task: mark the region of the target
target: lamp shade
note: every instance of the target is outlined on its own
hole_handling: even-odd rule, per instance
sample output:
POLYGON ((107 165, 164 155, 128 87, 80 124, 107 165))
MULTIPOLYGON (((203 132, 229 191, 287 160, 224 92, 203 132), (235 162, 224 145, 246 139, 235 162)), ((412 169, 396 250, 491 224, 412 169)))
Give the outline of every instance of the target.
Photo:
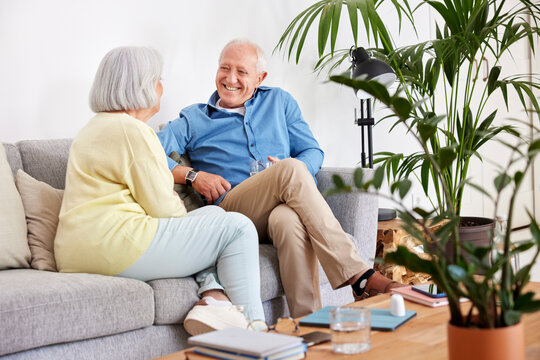
MULTIPOLYGON (((360 47, 355 49, 351 48, 350 53, 352 64, 351 79, 361 78, 367 80, 372 80, 377 81, 388 88, 395 82, 396 76, 392 68, 386 63, 378 59, 371 58, 364 48, 360 47)), ((361 90, 356 91, 356 93, 359 98, 368 98, 371 96, 361 90)))

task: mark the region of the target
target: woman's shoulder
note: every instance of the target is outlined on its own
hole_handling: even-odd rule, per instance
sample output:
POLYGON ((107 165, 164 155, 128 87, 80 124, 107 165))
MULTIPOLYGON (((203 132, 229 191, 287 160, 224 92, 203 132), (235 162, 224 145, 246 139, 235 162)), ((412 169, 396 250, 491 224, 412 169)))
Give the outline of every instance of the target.
POLYGON ((143 122, 123 113, 98 113, 93 117, 79 133, 74 140, 74 144, 82 145, 85 148, 92 144, 94 146, 113 148, 124 145, 126 140, 129 143, 146 142, 150 138, 156 137, 154 130, 143 122))
POLYGON ((98 113, 92 120, 95 124, 96 127, 114 136, 132 136, 137 135, 150 136, 155 133, 153 129, 142 121, 124 113, 98 113))

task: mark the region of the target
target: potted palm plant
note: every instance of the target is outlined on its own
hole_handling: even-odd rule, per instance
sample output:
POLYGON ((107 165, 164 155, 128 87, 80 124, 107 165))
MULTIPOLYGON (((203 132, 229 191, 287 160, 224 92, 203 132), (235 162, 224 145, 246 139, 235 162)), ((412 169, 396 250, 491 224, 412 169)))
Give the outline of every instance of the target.
MULTIPOLYGON (((526 288, 532 268, 539 254, 540 230, 534 218, 529 216, 532 240, 512 244, 510 230, 515 221, 514 212, 518 205, 516 195, 540 150, 539 127, 527 125, 532 137, 517 133, 518 119, 507 125, 497 125, 498 112, 488 109, 488 102, 496 94, 503 94, 501 104, 509 105, 509 93, 515 92, 521 104, 521 109, 513 108, 516 115, 531 112, 540 120, 540 108, 531 88, 540 88, 539 80, 531 74, 503 76, 507 72, 500 61, 510 53, 512 46, 521 41, 528 41, 533 50, 539 37, 540 7, 537 1, 523 0, 419 0, 414 8, 409 1, 385 1, 393 7, 400 22, 404 19, 414 24, 416 12, 423 7, 430 7, 440 20, 434 39, 405 47, 396 47, 378 11, 384 0, 322 0, 316 2, 296 17, 286 29, 276 48, 285 51, 298 62, 303 52, 305 41, 313 24, 318 24, 318 61, 314 70, 329 68, 330 72, 338 68, 348 56, 349 49, 336 49, 340 22, 344 19, 350 23, 354 45, 358 46, 359 28, 364 28, 372 53, 392 66, 399 79, 399 89, 392 95, 380 84, 343 76, 332 76, 331 80, 366 92, 393 111, 394 126, 406 126, 408 133, 421 145, 421 150, 413 154, 379 153, 375 161, 379 165, 373 178, 366 180, 360 168, 355 172, 354 185, 344 184, 339 177, 335 177, 336 191, 374 191, 391 200, 396 198, 379 193, 385 174, 391 183, 390 190, 401 199, 408 193, 415 177, 419 180, 427 196, 432 199, 430 208, 407 209, 401 202, 397 204, 406 231, 423 243, 430 259, 423 259, 402 246, 385 257, 384 261, 403 265, 413 271, 431 274, 432 279, 448 296, 451 317, 448 326, 450 359, 465 358, 453 352, 463 347, 451 345, 456 330, 485 330, 489 333, 503 333, 502 340, 510 339, 510 344, 498 352, 502 360, 524 358, 523 341, 513 341, 505 332, 522 333, 521 314, 539 310, 540 303, 526 288), (507 214, 507 230, 490 230, 486 233, 490 241, 480 246, 460 241, 459 224, 461 219, 463 190, 465 186, 479 187, 468 180, 470 161, 487 142, 499 140, 509 149, 510 159, 494 179, 494 193, 480 189, 496 203, 494 215, 504 210, 507 214), (512 256, 528 250, 535 252, 532 261, 518 271, 511 267, 512 256), (477 73, 476 63, 490 57, 492 64, 485 82, 477 73), (460 306, 460 297, 470 298, 470 308, 460 306), (508 202, 502 201, 501 192, 513 192, 508 202), (514 137, 512 141, 500 137, 504 132, 514 137), (340 16, 344 7, 349 15, 340 16)), ((476 340, 473 350, 482 349, 481 340, 476 340)), ((483 357, 471 351, 476 360, 483 357)))
MULTIPOLYGON (((375 154, 375 163, 383 167, 388 179, 417 178, 435 210, 442 214, 452 210, 461 216, 463 192, 468 183, 471 158, 480 156, 480 148, 500 133, 517 134, 511 125, 497 125, 498 110, 486 106, 495 94, 502 94, 505 105, 509 106, 509 93, 515 92, 522 106, 511 110, 526 117, 530 102, 534 111, 539 114, 540 107, 530 88, 540 88, 540 81, 531 74, 513 75, 503 77, 502 59, 510 54, 512 46, 523 40, 529 42, 532 50, 539 38, 540 6, 537 1, 523 0, 508 1, 502 0, 417 0, 418 6, 414 9, 408 1, 390 1, 400 22, 405 18, 414 25, 415 13, 427 5, 439 16, 442 26, 437 25, 435 39, 396 49, 378 10, 385 0, 322 0, 315 3, 296 17, 283 34, 276 49, 287 50, 290 59, 293 55, 297 62, 301 56, 307 34, 318 17, 318 61, 316 71, 328 66, 332 72, 348 57, 349 49, 335 49, 342 9, 346 7, 355 46, 357 46, 359 22, 363 22, 367 36, 375 46, 371 51, 392 66, 407 100, 415 105, 411 110, 419 121, 417 126, 429 151, 407 154, 384 152, 375 154), (490 57, 492 64, 487 77, 483 78, 477 68, 480 61, 490 57), (430 160, 429 155, 449 164, 442 169, 443 174, 439 177, 430 160), (329 45, 330 51, 325 53, 329 45)), ((479 219, 480 225, 493 224, 493 219, 479 219)), ((461 218, 463 224, 475 224, 471 219, 461 218)), ((482 228, 482 233, 487 237, 488 232, 482 228)), ((392 129, 402 120, 397 119, 392 129)))
MULTIPOLYGON (((482 359, 525 359, 523 324, 520 320, 523 313, 540 310, 540 300, 534 300, 534 293, 525 290, 530 278, 530 271, 540 253, 540 229, 534 217, 529 213, 531 239, 517 243, 511 242, 511 232, 515 210, 520 205, 516 200, 517 194, 540 151, 540 127, 530 125, 528 135, 522 133, 515 143, 503 142, 509 149, 511 154, 508 163, 503 165, 493 182, 497 194, 493 199, 496 209, 502 205, 507 209, 508 223, 506 228, 488 232, 492 240, 486 247, 460 242, 458 228, 460 217, 455 207, 451 206, 450 196, 445 196, 448 205, 435 210, 419 208, 410 210, 394 197, 387 197, 396 201, 400 218, 406 231, 421 242, 429 255, 429 259, 422 258, 405 247, 399 246, 396 251, 386 255, 383 261, 405 266, 412 271, 427 273, 431 278, 449 297, 450 319, 448 326, 448 349, 451 360, 482 359), (512 258, 520 253, 531 249, 535 252, 532 261, 516 272, 512 265, 512 258), (502 191, 510 191, 512 195, 508 204, 501 204, 502 191), (460 301, 461 296, 470 299, 470 306, 461 306, 460 301), (447 244, 454 249, 454 254, 446 251, 447 244), (473 345, 469 347, 462 342, 469 339, 473 345), (479 269, 483 275, 476 275, 479 269), (437 230, 431 231, 433 224, 437 230), (485 351, 490 351, 488 358, 485 351)), ((433 174, 440 180, 441 190, 444 194, 450 191, 443 179, 447 168, 457 161, 456 156, 448 159, 435 156, 430 149, 423 125, 426 120, 415 112, 416 103, 398 93, 392 95, 379 83, 361 80, 355 80, 342 76, 332 76, 331 80, 367 92, 391 109, 397 119, 419 143, 432 168, 433 174)), ((354 185, 345 184, 338 176, 333 177, 336 187, 332 192, 367 191, 379 193, 384 175, 384 167, 378 167, 372 179, 365 179, 361 167, 354 173, 354 185)), ((411 187, 411 180, 404 178, 392 182, 391 189, 403 200, 411 187)), ((440 121, 444 121, 444 117, 434 117, 440 121)), ((437 126, 434 120, 430 126, 437 126)))

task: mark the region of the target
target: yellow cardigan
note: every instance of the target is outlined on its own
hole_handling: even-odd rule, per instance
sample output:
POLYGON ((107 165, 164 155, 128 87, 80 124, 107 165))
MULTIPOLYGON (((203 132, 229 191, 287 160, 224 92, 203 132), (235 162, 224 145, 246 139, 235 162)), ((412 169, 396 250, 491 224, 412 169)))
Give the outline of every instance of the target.
POLYGON ((99 113, 81 130, 71 146, 66 175, 66 184, 55 242, 55 256, 58 270, 62 272, 82 272, 115 275, 129 268, 147 249, 156 232, 159 218, 182 217, 187 212, 179 197, 173 194, 173 177, 168 167, 165 153, 155 132, 145 123, 126 114, 99 113))

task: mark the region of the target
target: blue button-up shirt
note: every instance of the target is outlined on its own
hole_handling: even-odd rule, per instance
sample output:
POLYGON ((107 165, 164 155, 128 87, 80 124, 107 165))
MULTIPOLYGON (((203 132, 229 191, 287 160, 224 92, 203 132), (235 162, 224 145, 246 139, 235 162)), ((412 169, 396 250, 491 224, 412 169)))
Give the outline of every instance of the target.
MULTIPOLYGON (((322 166, 324 155, 302 115, 297 103, 290 94, 279 88, 259 87, 251 99, 245 102, 245 115, 218 109, 215 104, 219 98, 217 91, 210 97, 208 104, 194 104, 183 109, 177 119, 169 123, 157 134, 167 155, 176 150, 179 154, 188 154, 193 167, 206 172, 220 175, 228 181, 232 188, 250 176, 250 162, 254 160, 267 161, 267 156, 273 156, 281 159, 292 157, 304 162, 313 177, 322 166)), ((179 164, 169 158, 169 166, 171 170, 179 164)))

